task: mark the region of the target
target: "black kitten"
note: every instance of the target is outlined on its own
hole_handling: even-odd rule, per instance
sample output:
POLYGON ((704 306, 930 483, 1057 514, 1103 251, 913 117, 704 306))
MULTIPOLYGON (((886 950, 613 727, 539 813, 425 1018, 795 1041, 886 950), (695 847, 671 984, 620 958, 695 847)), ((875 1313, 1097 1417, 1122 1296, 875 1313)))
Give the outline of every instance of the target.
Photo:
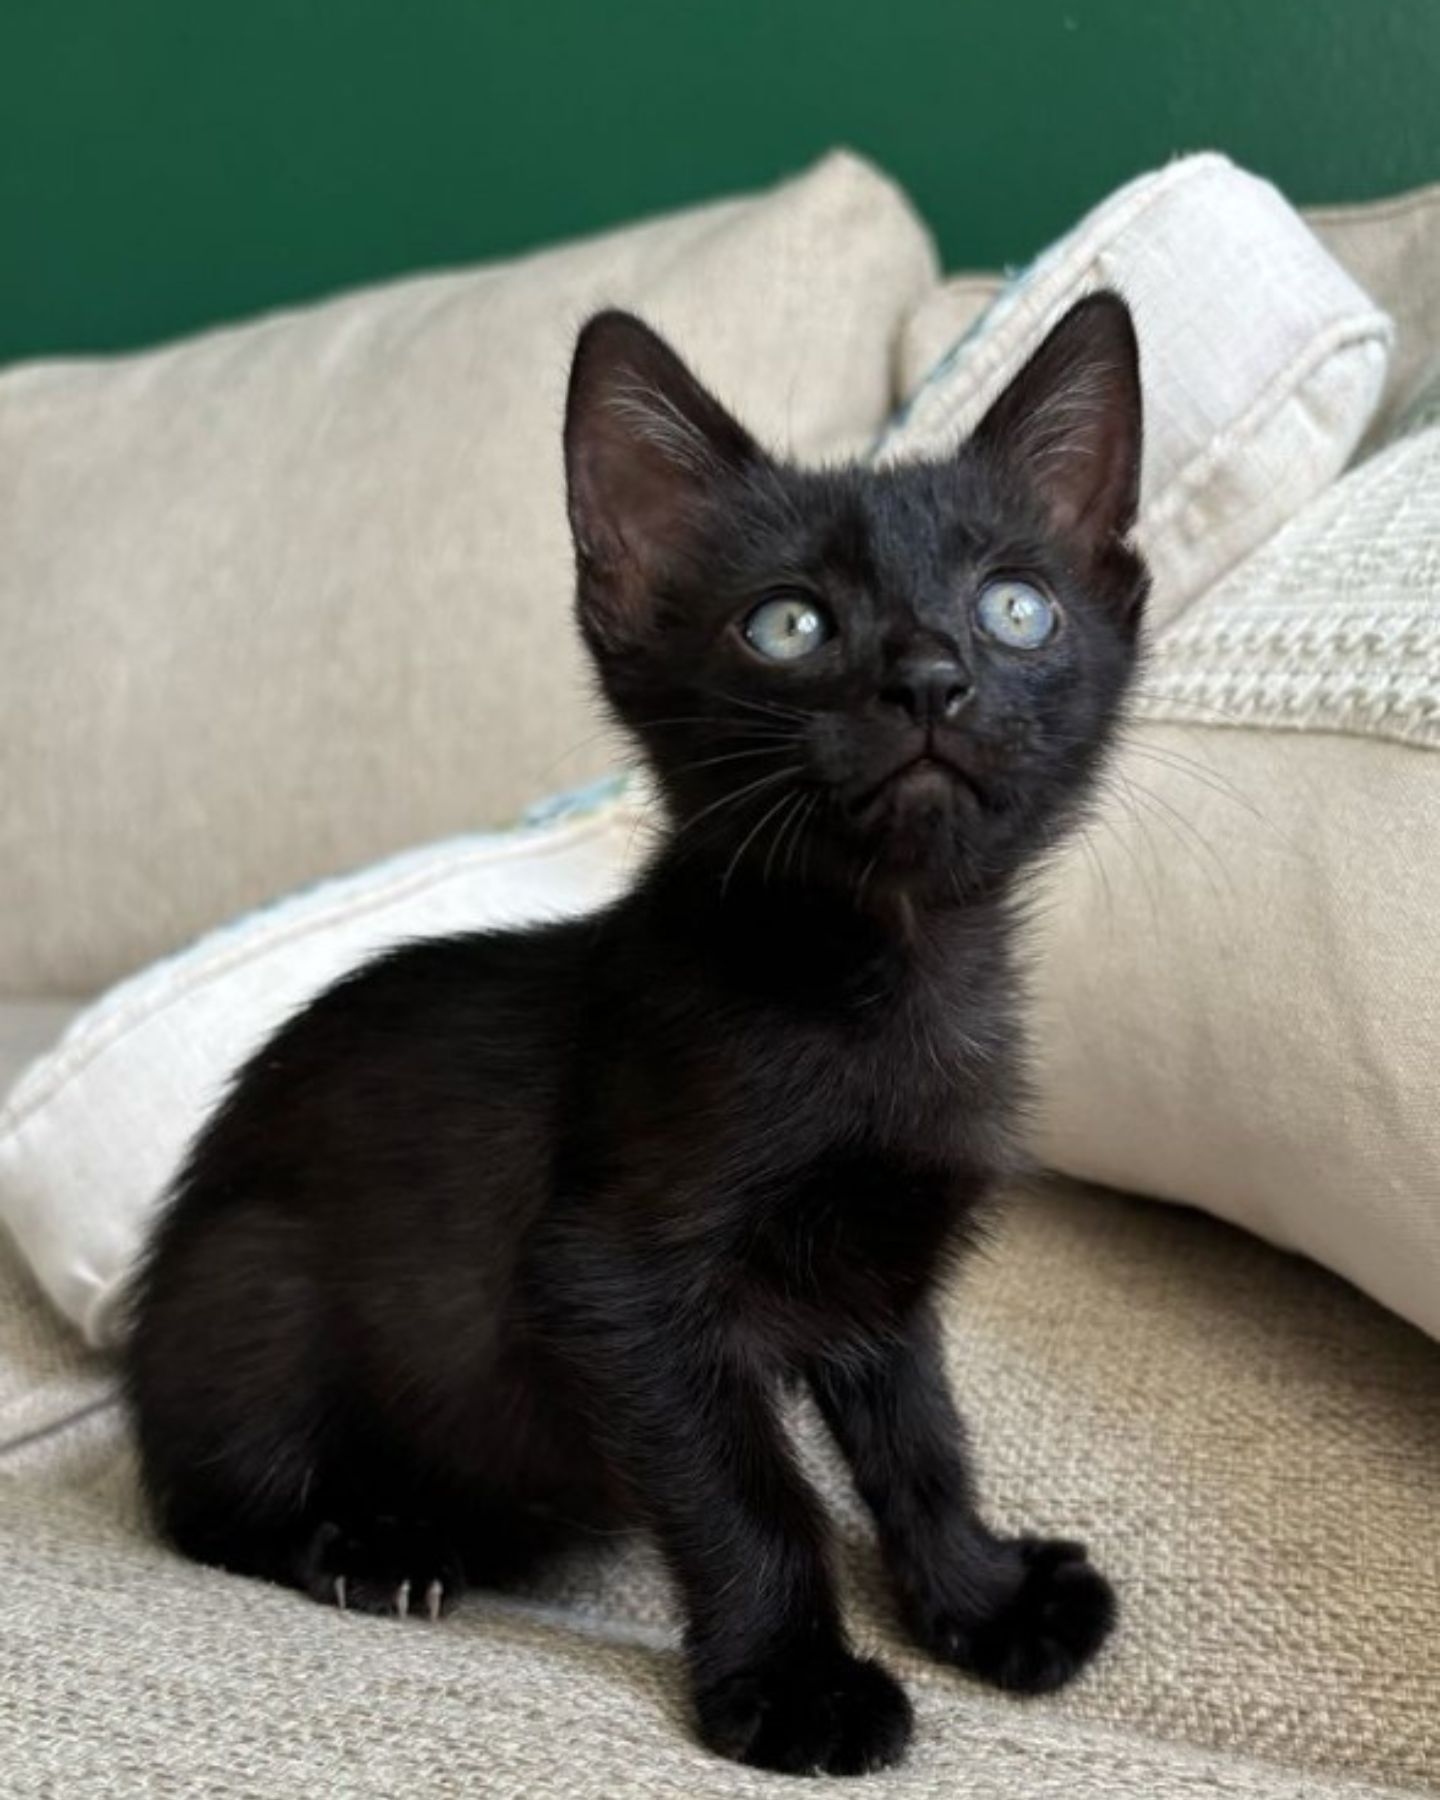
POLYGON ((648 328, 622 313, 592 319, 575 353, 565 435, 581 623, 607 696, 658 776, 670 829, 635 890, 598 916, 529 930, 416 943, 362 968, 295 1017, 253 1058, 194 1148, 136 1285, 128 1370, 148 1492, 164 1529, 186 1554, 369 1611, 437 1611, 465 1582, 504 1583, 574 1538, 633 1522, 654 1531, 680 1591, 699 1730, 719 1753, 779 1770, 854 1772, 894 1762, 910 1736, 910 1706, 893 1678, 849 1649, 827 1567, 824 1521, 776 1422, 777 1389, 808 1382, 874 1516, 908 1628, 937 1657, 1024 1693, 1059 1687, 1094 1653, 1112 1623, 1112 1595, 1078 1544, 993 1535, 977 1512, 961 1424, 942 1377, 934 1296, 986 1193, 1015 1169, 1020 1070, 1010 894, 1085 799, 1133 666, 1146 575, 1124 540, 1135 516, 1141 427, 1136 345, 1124 303, 1103 293, 1075 306, 955 456, 919 466, 803 472, 769 459, 648 328))

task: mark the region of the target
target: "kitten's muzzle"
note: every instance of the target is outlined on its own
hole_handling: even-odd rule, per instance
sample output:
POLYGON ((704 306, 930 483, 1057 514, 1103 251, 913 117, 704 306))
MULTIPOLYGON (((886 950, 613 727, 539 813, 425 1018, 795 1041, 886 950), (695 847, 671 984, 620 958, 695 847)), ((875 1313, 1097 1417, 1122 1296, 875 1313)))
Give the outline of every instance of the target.
POLYGON ((975 798, 975 785, 972 774, 938 744, 933 729, 925 731, 917 747, 900 757, 880 779, 872 782, 850 799, 849 808, 853 815, 863 815, 888 794, 899 800, 923 796, 930 801, 950 791, 975 798))
POLYGON ((898 663, 878 697, 883 707, 898 711, 916 725, 929 728, 956 720, 973 696, 974 685, 968 672, 952 657, 932 654, 908 657, 898 663))

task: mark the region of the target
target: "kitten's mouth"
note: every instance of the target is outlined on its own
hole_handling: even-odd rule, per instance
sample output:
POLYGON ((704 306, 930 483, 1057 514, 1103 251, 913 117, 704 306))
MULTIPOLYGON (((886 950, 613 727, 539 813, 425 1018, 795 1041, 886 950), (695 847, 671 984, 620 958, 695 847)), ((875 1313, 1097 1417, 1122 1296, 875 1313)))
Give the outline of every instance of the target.
POLYGON ((909 757, 859 794, 853 803, 853 810, 859 814, 867 813, 877 802, 884 800, 906 809, 947 802, 958 793, 971 802, 978 801, 978 793, 968 773, 931 744, 918 754, 909 757))

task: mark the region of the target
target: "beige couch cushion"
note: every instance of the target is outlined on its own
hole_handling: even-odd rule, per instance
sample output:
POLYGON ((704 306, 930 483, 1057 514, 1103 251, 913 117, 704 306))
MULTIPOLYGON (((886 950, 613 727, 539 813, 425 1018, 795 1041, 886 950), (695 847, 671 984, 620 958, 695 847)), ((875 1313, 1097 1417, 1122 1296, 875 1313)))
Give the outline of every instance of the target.
POLYGON ((1440 1335, 1440 997, 1435 978, 1440 895, 1440 425, 1411 435, 1353 469, 1160 638, 1100 818, 1059 865, 1043 922, 1035 1041, 1042 1061, 1043 1151, 1050 1164, 1096 1181, 1197 1204, 1322 1260, 1428 1331, 1440 1335))
POLYGON ((1440 377, 1440 187, 1439 183, 1383 201, 1309 210, 1304 216, 1324 244, 1395 321, 1396 337, 1382 403, 1371 428, 1370 443, 1382 440, 1422 389, 1440 377))
MULTIPOLYGON (((992 1251, 967 1274, 950 1320, 950 1364, 974 1419, 986 1490, 999 1520, 1085 1535, 1119 1584, 1122 1628, 1091 1674, 1065 1697, 1017 1704, 913 1655, 892 1633, 858 1506, 807 1422, 807 1455, 833 1499, 858 1631, 900 1668, 917 1700, 918 1737, 907 1765, 871 1783, 809 1783, 804 1793, 880 1792, 911 1800, 1339 1800, 1430 1791, 1440 1762, 1440 1688, 1434 1450, 1440 1428, 1440 1350, 1324 1273, 1193 1213, 1055 1190, 1019 1201, 992 1251)), ((671 1605, 651 1558, 637 1552, 571 1574, 524 1602, 474 1597, 439 1629, 328 1612, 299 1597, 182 1563, 148 1537, 118 1416, 113 1408, 0 1455, 0 1782, 7 1796, 455 1796, 791 1796, 796 1782, 724 1765, 698 1751, 686 1728, 671 1605)), ((17 1276, 0 1250, 0 1397, 20 1384, 49 1396, 29 1422, 105 1400, 106 1380, 59 1323, 25 1311, 17 1276)))
POLYGON ((667 332, 763 437, 804 457, 828 456, 869 442, 891 405, 893 342, 900 320, 935 280, 930 240, 899 192, 863 162, 840 153, 770 194, 698 209, 506 265, 396 284, 132 358, 31 366, 0 375, 0 614, 5 648, 0 728, 0 994, 89 993, 222 919, 302 882, 420 840, 507 819, 527 800, 613 760, 588 706, 574 629, 559 438, 569 348, 583 316, 604 302, 634 306, 667 332))

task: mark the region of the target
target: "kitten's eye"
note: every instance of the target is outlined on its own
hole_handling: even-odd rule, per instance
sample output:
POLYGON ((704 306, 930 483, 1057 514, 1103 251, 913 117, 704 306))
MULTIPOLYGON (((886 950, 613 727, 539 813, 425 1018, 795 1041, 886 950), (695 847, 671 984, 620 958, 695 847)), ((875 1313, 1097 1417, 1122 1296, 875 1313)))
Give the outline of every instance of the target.
POLYGON ((810 655, 833 636, 833 626, 826 612, 814 601, 802 594, 776 595, 761 603, 748 616, 743 627, 744 636, 753 648, 763 656, 776 662, 793 662, 810 655))
POLYGON ((1059 615, 1057 606, 1033 586, 1015 579, 1002 579, 990 583, 981 590, 976 603, 976 612, 982 629, 996 641, 1008 647, 1020 649, 1035 649, 1052 636, 1058 623, 1059 615))

